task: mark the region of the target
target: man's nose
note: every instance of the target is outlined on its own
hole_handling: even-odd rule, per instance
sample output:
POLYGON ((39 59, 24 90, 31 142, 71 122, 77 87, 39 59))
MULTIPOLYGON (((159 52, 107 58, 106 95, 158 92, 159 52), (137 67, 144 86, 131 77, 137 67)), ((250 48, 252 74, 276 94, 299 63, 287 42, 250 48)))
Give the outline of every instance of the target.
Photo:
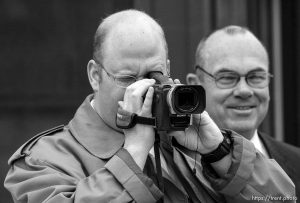
POLYGON ((250 87, 246 81, 245 77, 241 77, 239 82, 236 85, 233 92, 234 96, 239 97, 244 99, 249 97, 253 96, 253 91, 252 87, 250 87))

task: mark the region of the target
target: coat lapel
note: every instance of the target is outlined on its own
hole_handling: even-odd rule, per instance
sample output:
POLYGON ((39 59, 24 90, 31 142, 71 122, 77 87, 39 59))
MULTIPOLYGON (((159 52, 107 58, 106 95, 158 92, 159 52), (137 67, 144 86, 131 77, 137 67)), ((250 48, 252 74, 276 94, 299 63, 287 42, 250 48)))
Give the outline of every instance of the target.
POLYGON ((107 125, 91 106, 90 102, 94 95, 89 95, 78 109, 74 117, 69 124, 71 133, 83 147, 87 150, 92 154, 102 159, 106 159, 112 157, 122 146, 124 142, 124 135, 114 130, 107 125))

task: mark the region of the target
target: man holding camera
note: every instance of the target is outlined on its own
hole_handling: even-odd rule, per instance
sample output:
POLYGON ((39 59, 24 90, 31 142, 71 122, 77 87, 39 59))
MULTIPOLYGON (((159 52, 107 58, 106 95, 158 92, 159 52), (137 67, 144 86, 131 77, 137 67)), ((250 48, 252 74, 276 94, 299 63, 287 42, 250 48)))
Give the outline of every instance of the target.
POLYGON ((300 149, 296 147, 277 141, 271 137, 257 130, 267 113, 270 99, 269 92, 269 81, 272 76, 269 72, 269 60, 267 51, 260 41, 247 29, 239 26, 228 26, 214 32, 206 38, 201 40, 197 49, 195 59, 196 74, 187 74, 187 84, 201 84, 206 90, 207 111, 212 118, 220 128, 225 128, 233 130, 253 142, 255 146, 265 157, 275 159, 293 181, 296 187, 297 197, 300 197, 300 164, 298 164, 300 157, 300 149))
MULTIPOLYGON (((269 161, 255 151, 254 147, 249 141, 230 131, 221 132, 206 112, 192 116, 193 124, 184 131, 173 132, 168 135, 162 134, 160 144, 160 154, 150 153, 155 141, 155 129, 146 122, 152 115, 152 105, 155 80, 146 77, 153 72, 168 76, 169 66, 167 46, 162 28, 150 17, 143 12, 128 10, 111 15, 102 21, 95 34, 93 59, 88 62, 87 69, 89 81, 94 91, 93 95, 88 96, 67 126, 54 128, 38 135, 20 148, 9 160, 11 167, 5 181, 5 186, 11 193, 15 202, 154 202, 240 202, 253 200, 253 196, 275 195, 292 197, 294 193, 294 185, 277 163, 269 161), (117 127, 116 121, 120 121, 121 128, 117 127), (155 166, 156 160, 160 160, 161 164, 155 166), (128 118, 128 125, 121 122, 128 118), (158 178, 162 167, 162 177, 158 178), (200 163, 200 153, 203 157, 200 163)), ((179 84, 179 80, 170 81, 172 83, 179 84)))

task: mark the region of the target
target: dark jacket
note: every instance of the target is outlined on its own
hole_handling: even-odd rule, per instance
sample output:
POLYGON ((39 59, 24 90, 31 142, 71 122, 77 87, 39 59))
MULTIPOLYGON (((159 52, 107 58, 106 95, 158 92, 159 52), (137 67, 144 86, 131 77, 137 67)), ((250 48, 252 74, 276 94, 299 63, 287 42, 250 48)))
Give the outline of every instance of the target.
POLYGON ((275 159, 277 162, 284 170, 287 173, 294 183, 296 188, 296 195, 299 199, 300 197, 300 148, 291 145, 283 142, 278 141, 273 138, 265 133, 261 132, 258 133, 258 134, 271 158, 275 159))

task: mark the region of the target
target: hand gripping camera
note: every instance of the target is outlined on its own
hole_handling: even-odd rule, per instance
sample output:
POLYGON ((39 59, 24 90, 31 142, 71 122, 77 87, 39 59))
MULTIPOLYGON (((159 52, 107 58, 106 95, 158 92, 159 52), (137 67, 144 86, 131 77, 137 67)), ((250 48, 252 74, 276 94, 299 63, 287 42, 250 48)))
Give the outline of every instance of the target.
POLYGON ((156 120, 155 124, 155 128, 159 131, 174 131, 183 130, 190 125, 190 120, 191 114, 198 114, 203 112, 205 108, 206 100, 205 95, 205 91, 203 87, 199 85, 190 85, 174 84, 168 80, 170 79, 159 72, 151 72, 148 77, 156 80, 156 84, 154 86, 154 92, 152 106, 152 115, 156 120))
POLYGON ((126 129, 133 127, 137 123, 145 124, 154 126, 157 132, 164 131, 180 131, 186 129, 190 124, 190 120, 191 114, 198 114, 203 112, 205 108, 205 91, 202 86, 198 85, 189 85, 175 84, 169 80, 169 78, 165 76, 160 72, 151 72, 147 77, 151 79, 155 79, 156 83, 153 87, 154 88, 154 92, 152 104, 152 118, 148 118, 139 116, 137 114, 131 113, 119 108, 118 113, 116 117, 116 124, 119 128, 126 129))

